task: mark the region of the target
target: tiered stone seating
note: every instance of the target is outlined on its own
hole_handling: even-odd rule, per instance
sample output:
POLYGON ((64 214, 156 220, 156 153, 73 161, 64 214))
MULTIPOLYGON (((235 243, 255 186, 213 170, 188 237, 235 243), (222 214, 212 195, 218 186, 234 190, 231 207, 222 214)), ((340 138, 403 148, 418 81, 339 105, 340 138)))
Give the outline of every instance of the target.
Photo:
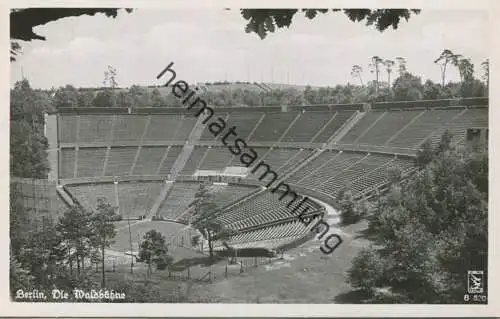
POLYGON ((389 182, 389 169, 396 167, 400 169, 402 173, 406 173, 409 169, 414 169, 413 160, 405 158, 394 158, 388 165, 382 166, 369 173, 364 175, 357 179, 353 180, 351 184, 348 184, 349 188, 356 192, 358 194, 362 194, 386 183, 389 182))
POLYGON ((76 142, 77 138, 77 130, 78 116, 74 115, 61 115, 59 123, 59 138, 62 144, 63 143, 72 143, 76 142))
POLYGON ((171 171, 176 160, 180 154, 182 150, 182 146, 170 146, 167 151, 167 152, 164 156, 166 157, 165 158, 159 170, 159 174, 163 176, 169 175, 171 171))
POLYGON ((275 148, 268 152, 267 154, 262 160, 268 165, 275 171, 276 171, 286 162, 293 157, 300 151, 299 149, 279 148, 275 148))
MULTIPOLYGON (((215 137, 213 133, 209 130, 209 123, 207 123, 201 136, 200 135, 200 140, 203 141, 212 141, 221 139, 224 135, 226 131, 221 132, 218 136, 215 137)), ((228 113, 220 112, 222 113, 218 113, 212 118, 215 122, 215 117, 220 117, 224 119, 228 122, 230 121, 228 118, 229 114, 228 113)), ((229 124, 233 125, 233 122, 229 124)))
POLYGON ((107 148, 81 148, 78 150, 77 169, 77 177, 88 177, 101 176, 104 168, 104 164, 107 148))
POLYGON ((195 125, 197 121, 197 118, 193 116, 186 115, 183 119, 178 129, 174 138, 176 140, 187 140, 195 125))
POLYGON ((313 137, 322 129, 335 113, 329 112, 307 112, 302 113, 298 119, 290 128, 286 134, 281 141, 284 142, 310 142, 313 137))
POLYGON ((400 133, 392 140, 387 144, 390 146, 414 149, 436 130, 450 121, 455 116, 462 112, 462 109, 449 109, 445 110, 440 109, 436 110, 428 110, 400 133))
POLYGON ((118 198, 119 212, 123 217, 132 216, 138 216, 147 215, 152 206, 159 195, 164 184, 160 182, 133 182, 129 183, 119 183, 117 187, 118 191, 118 198))
MULTIPOLYGON (((238 137, 248 141, 248 137, 251 132, 254 131, 255 127, 259 121, 262 116, 262 113, 230 113, 228 121, 228 126, 226 129, 227 131, 230 127, 234 126, 236 127, 235 131, 238 137)), ((235 137, 231 136, 227 141, 234 141, 235 137)))
POLYGON ((355 111, 338 111, 335 116, 319 133, 311 142, 316 143, 325 143, 343 126, 350 117, 354 115, 355 111))
POLYGON ((97 206, 97 199, 101 197, 105 198, 108 203, 115 208, 117 205, 116 200, 115 189, 115 185, 112 183, 101 183, 99 184, 73 185, 66 186, 66 188, 79 202, 83 206, 90 209, 95 209, 97 206))
POLYGON ((255 142, 259 141, 272 142, 278 141, 279 139, 290 125, 297 115, 297 112, 280 112, 278 113, 267 113, 265 117, 255 130, 255 131, 250 138, 250 140, 255 142))
POLYGON ((62 149, 61 152, 61 159, 62 163, 61 164, 62 168, 61 172, 62 178, 74 178, 75 158, 76 154, 74 149, 62 149))
POLYGON ((176 135, 177 130, 180 126, 183 120, 183 115, 155 115, 152 116, 144 137, 144 141, 170 140, 174 140, 176 135))
MULTIPOLYGON (((231 238, 228 242, 229 245, 234 248, 257 247, 273 248, 290 241, 303 236, 307 234, 314 225, 317 219, 313 221, 307 227, 297 220, 291 221, 255 230, 241 233, 231 238)), ((218 243, 218 247, 222 246, 222 244, 218 243)))
POLYGON ((393 110, 384 112, 384 114, 375 125, 366 132, 364 136, 360 138, 357 142, 357 144, 372 145, 384 145, 389 139, 406 125, 417 116, 424 112, 423 110, 393 110))
POLYGON ((223 170, 228 162, 233 156, 229 149, 225 147, 210 147, 207 151, 203 160, 199 168, 201 170, 212 170, 219 171, 223 170))
POLYGON ((340 143, 349 144, 353 144, 357 139, 361 137, 364 132, 376 121, 382 116, 383 116, 383 112, 372 111, 374 112, 366 112, 364 116, 344 135, 340 141, 340 143))
POLYGON ((337 156, 333 157, 327 162, 323 165, 319 167, 314 171, 310 174, 306 176, 301 180, 296 183, 302 186, 311 189, 315 189, 321 184, 326 182, 333 177, 339 175, 343 170, 348 168, 361 159, 366 156, 366 154, 360 153, 343 152, 337 156))
POLYGON ((392 160, 394 156, 389 156, 374 154, 368 156, 362 157, 362 160, 355 161, 357 160, 348 161, 351 165, 347 166, 338 173, 318 184, 314 189, 330 196, 335 197, 340 189, 344 187, 349 187, 353 181, 369 173, 392 160))
POLYGON ((182 174, 193 174, 196 170, 200 162, 203 158, 208 148, 206 147, 195 147, 192 152, 183 169, 182 174))
POLYGON ((296 183, 318 169, 327 162, 331 160, 335 156, 339 153, 335 151, 326 150, 318 156, 303 166, 287 178, 287 182, 292 183, 296 183))
POLYGON ((137 160, 133 169, 132 175, 156 175, 159 166, 168 148, 164 146, 152 147, 143 146, 140 150, 137 160))
POLYGON ((79 129, 78 140, 81 144, 81 142, 105 142, 109 140, 111 134, 113 122, 113 115, 86 115, 84 116, 80 116, 79 125, 79 129))
POLYGON ((282 174, 283 174, 287 173, 307 159, 311 155, 313 151, 309 149, 305 149, 301 150, 298 150, 298 151, 294 156, 290 158, 286 161, 281 166, 277 168, 276 172, 282 174))
POLYGON ((195 195, 199 188, 199 183, 195 183, 175 182, 172 187, 165 199, 163 201, 158 212, 158 214, 168 219, 176 220, 187 210, 189 205, 193 202, 195 195))
POLYGON ((488 108, 472 108, 466 110, 464 114, 461 115, 457 118, 444 127, 441 127, 434 132, 432 138, 432 143, 434 144, 438 143, 441 137, 445 130, 449 130, 451 134, 452 133, 454 141, 461 145, 465 144, 466 132, 468 128, 487 128, 489 123, 488 122, 488 108))
POLYGON ((120 115, 116 116, 113 128, 113 132, 112 136, 114 141, 140 141, 146 125, 148 117, 141 115, 120 115))
MULTIPOLYGON (((268 147, 252 147, 256 152, 258 155, 258 157, 253 164, 257 164, 263 156, 267 153, 270 148, 268 147)), ((241 154, 240 155, 234 156, 229 165, 230 166, 234 166, 245 167, 245 165, 241 163, 241 162, 240 158, 241 154)), ((242 154, 247 152, 246 150, 242 149, 242 154)))
POLYGON ((129 173, 136 155, 138 148, 134 147, 114 148, 112 147, 110 150, 105 171, 105 176, 122 176, 129 175, 129 173))
POLYGON ((208 190, 214 194, 214 201, 218 208, 223 208, 256 191, 257 187, 234 185, 214 185, 208 190))
POLYGON ((290 207, 286 207, 290 199, 288 197, 280 201, 278 193, 272 193, 269 191, 265 191, 252 198, 234 206, 228 211, 217 217, 218 220, 229 227, 235 229, 242 229, 268 222, 279 220, 284 218, 296 216, 307 206, 311 206, 310 212, 312 212, 316 206, 308 202, 301 207, 301 211, 293 213, 293 208, 301 201, 298 198, 290 207))

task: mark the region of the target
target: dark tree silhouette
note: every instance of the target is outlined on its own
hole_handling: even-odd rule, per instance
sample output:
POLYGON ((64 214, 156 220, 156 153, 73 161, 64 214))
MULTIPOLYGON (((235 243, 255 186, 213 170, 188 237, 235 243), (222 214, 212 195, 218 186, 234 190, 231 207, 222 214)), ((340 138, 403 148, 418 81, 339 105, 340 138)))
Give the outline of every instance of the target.
POLYGON ((258 34, 260 38, 264 39, 268 33, 273 33, 276 29, 288 27, 292 24, 293 17, 300 11, 304 13, 306 18, 313 19, 320 13, 324 14, 330 11, 337 12, 342 11, 352 22, 364 22, 368 26, 374 25, 376 29, 382 32, 392 26, 394 30, 398 28, 401 19, 408 21, 412 14, 419 14, 421 10, 415 9, 380 9, 376 10, 364 9, 276 9, 241 9, 241 13, 244 19, 248 20, 245 31, 248 33, 254 33, 258 34))
MULTIPOLYGON (((18 42, 12 41, 13 40, 29 41, 36 40, 41 40, 45 41, 46 37, 35 33, 32 28, 65 18, 74 16, 89 15, 94 16, 95 14, 102 13, 109 17, 116 18, 119 9, 107 8, 29 8, 27 9, 12 9, 10 15, 10 22, 11 56, 11 61, 15 61, 15 58, 20 51, 21 47, 18 42)), ((132 12, 132 9, 124 9, 128 12, 132 12)))
MULTIPOLYGON (((36 40, 46 40, 46 37, 35 33, 33 30, 34 27, 64 18, 69 17, 85 15, 94 15, 100 13, 104 14, 108 17, 115 18, 120 9, 114 8, 30 8, 26 9, 12 9, 10 15, 11 61, 15 61, 16 57, 20 51, 21 47, 15 40, 27 41, 36 40)), ((326 13, 331 10, 329 9, 241 9, 241 14, 244 19, 248 21, 245 30, 248 33, 257 33, 263 40, 269 32, 273 32, 277 29, 290 26, 293 18, 297 12, 302 11, 307 18, 314 19, 320 13, 326 13)), ((397 29, 401 19, 408 20, 412 14, 417 14, 421 11, 417 9, 380 9, 376 10, 364 9, 331 9, 334 12, 342 11, 352 22, 365 22, 367 26, 375 26, 377 30, 383 31, 390 27, 397 29)), ((130 13, 133 9, 127 8, 126 11, 130 13)))

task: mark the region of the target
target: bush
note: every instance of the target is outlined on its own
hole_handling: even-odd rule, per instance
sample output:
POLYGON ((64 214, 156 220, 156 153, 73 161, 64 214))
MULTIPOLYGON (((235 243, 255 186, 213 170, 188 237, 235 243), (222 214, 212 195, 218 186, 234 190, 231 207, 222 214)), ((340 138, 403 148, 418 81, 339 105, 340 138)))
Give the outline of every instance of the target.
POLYGON ((162 254, 155 258, 155 262, 156 264, 157 270, 165 270, 167 267, 173 263, 173 258, 165 253, 166 254, 162 254))
POLYGON ((384 282, 385 266, 383 260, 377 251, 372 248, 369 248, 361 251, 353 260, 352 267, 348 272, 348 281, 353 287, 360 290, 367 295, 372 295, 377 287, 384 282))
POLYGON ((353 195, 350 190, 344 190, 341 192, 339 192, 338 200, 339 202, 341 213, 342 224, 346 225, 355 223, 359 221, 366 215, 368 206, 366 202, 362 201, 359 202, 355 200, 353 195))

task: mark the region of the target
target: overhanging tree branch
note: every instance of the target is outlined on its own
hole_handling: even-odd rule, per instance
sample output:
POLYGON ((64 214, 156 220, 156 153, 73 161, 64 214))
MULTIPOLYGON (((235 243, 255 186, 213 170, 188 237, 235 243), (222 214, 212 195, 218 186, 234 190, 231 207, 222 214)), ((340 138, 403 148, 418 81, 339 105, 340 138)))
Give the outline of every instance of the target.
MULTIPOLYGON (((87 15, 95 16, 95 14, 102 13, 109 17, 116 18, 119 9, 113 8, 29 8, 27 9, 12 9, 10 15, 10 36, 11 40, 20 40, 24 41, 39 40, 45 41, 46 37, 38 34, 33 31, 33 28, 64 18, 76 16, 87 15)), ((11 61, 15 61, 15 57, 20 50, 20 46, 17 46, 13 53, 11 49, 11 61)), ((133 10, 128 8, 124 10, 129 13, 133 10)))

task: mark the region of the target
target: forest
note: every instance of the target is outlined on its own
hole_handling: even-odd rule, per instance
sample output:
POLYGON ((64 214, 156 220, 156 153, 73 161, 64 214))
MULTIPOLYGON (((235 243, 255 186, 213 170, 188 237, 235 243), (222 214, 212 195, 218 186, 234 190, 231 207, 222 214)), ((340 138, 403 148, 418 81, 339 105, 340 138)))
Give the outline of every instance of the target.
MULTIPOLYGON (((489 81, 489 60, 484 60, 478 68, 472 63, 470 59, 445 48, 433 63, 441 70, 441 79, 440 83, 414 75, 407 67, 407 61, 401 56, 392 60, 376 56, 370 57, 370 70, 365 70, 359 65, 353 65, 350 77, 353 83, 339 84, 334 86, 314 88, 308 85, 304 87, 287 85, 244 82, 226 82, 198 83, 203 99, 212 107, 237 107, 295 105, 364 103, 394 101, 409 101, 479 97, 487 97, 489 81), (459 82, 447 81, 446 77, 452 67, 458 71, 460 78, 459 82)), ((98 88, 77 88, 71 85, 42 91, 46 99, 43 105, 48 105, 50 110, 57 110, 61 108, 96 107, 125 107, 129 108, 154 107, 181 107, 180 101, 172 94, 169 88, 158 86, 143 87, 135 85, 125 89, 117 84, 118 71, 110 65, 104 72, 103 85, 98 88)))

